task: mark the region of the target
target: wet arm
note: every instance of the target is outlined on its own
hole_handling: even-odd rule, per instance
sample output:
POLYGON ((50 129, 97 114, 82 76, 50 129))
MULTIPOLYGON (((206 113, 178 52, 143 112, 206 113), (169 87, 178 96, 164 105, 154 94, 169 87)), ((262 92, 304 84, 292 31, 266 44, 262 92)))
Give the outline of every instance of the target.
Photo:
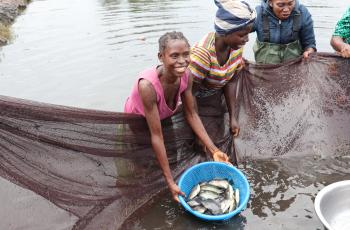
POLYGON ((182 99, 184 106, 185 116, 187 121, 197 136, 204 145, 209 151, 211 153, 212 157, 215 161, 223 162, 231 164, 229 161, 229 157, 223 152, 217 148, 209 136, 198 114, 198 112, 196 100, 194 96, 193 95, 193 83, 192 78, 190 78, 188 87, 186 91, 182 94, 182 99))
POLYGON ((346 42, 346 38, 350 38, 350 6, 342 17, 337 23, 335 29, 335 30, 331 39, 331 44, 334 49, 341 55, 344 57, 350 57, 350 45, 346 42))
POLYGON ((142 101, 144 108, 145 117, 150 131, 151 137, 151 143, 162 170, 168 186, 175 184, 170 169, 163 138, 159 113, 157 105, 156 94, 154 89, 150 82, 142 79, 139 83, 139 91, 142 101))
POLYGON ((192 89, 193 83, 192 77, 190 77, 188 86, 184 93, 182 95, 182 99, 184 106, 185 116, 188 123, 197 136, 204 145, 205 145, 212 155, 217 151, 219 150, 212 141, 204 127, 204 126, 198 114, 196 101, 192 93, 192 89))
POLYGON ((235 107, 236 109, 236 100, 237 86, 238 80, 236 76, 234 76, 224 87, 224 94, 228 110, 229 111, 230 123, 230 125, 231 131, 234 137, 238 136, 239 134, 240 129, 237 121, 235 115, 236 117, 235 107))
POLYGON ((348 58, 350 57, 350 45, 344 42, 343 38, 342 38, 338 36, 332 36, 331 41, 331 45, 334 49, 335 50, 342 56, 348 58))

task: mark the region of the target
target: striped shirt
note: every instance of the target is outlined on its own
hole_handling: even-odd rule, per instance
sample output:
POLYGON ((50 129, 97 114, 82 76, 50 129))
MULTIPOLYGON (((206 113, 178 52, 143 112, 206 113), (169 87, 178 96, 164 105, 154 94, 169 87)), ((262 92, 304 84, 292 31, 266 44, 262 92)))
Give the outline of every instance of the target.
POLYGON ((349 7, 341 19, 337 24, 335 30, 333 34, 333 36, 338 36, 344 39, 344 41, 350 44, 350 7, 349 7))
POLYGON ((243 65, 243 61, 242 56, 243 48, 236 50, 231 49, 229 57, 226 63, 221 66, 218 62, 215 49, 215 33, 211 32, 205 36, 197 43, 192 47, 191 52, 191 62, 189 68, 193 76, 193 80, 198 83, 205 83, 206 88, 221 88, 226 85, 227 82, 231 80, 235 73, 241 69, 243 65))

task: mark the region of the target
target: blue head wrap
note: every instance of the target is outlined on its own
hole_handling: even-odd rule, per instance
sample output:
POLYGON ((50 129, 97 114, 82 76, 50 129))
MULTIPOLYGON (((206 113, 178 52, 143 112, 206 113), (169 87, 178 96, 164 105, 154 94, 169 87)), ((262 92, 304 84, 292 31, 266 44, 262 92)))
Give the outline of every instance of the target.
POLYGON ((242 0, 215 0, 215 4, 217 5, 218 9, 216 13, 215 24, 215 28, 216 32, 220 35, 226 35, 239 30, 246 26, 255 20, 256 15, 255 10, 250 7, 248 3, 242 0))

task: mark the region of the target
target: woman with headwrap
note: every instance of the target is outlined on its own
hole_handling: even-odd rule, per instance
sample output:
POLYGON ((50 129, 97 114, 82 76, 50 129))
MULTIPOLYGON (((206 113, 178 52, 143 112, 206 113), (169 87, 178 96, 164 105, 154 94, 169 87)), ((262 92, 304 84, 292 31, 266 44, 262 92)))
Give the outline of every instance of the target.
POLYGON ((194 94, 197 98, 201 98, 214 95, 214 94, 223 92, 230 117, 230 128, 233 136, 239 135, 239 126, 236 120, 235 116, 236 80, 237 73, 243 66, 243 61, 242 57, 243 47, 248 41, 248 35, 251 30, 255 17, 255 11, 245 1, 235 0, 214 0, 218 8, 216 14, 215 23, 215 32, 211 32, 206 35, 192 47, 191 54, 191 62, 189 68, 193 76, 194 83, 193 86, 194 94))
POLYGON ((302 55, 306 58, 312 53, 316 51, 316 45, 312 19, 310 13, 304 5, 300 4, 298 0, 262 0, 260 5, 256 7, 257 18, 255 20, 252 32, 256 31, 257 35, 257 39, 253 48, 256 62, 258 63, 271 64, 275 64, 284 62, 302 55))

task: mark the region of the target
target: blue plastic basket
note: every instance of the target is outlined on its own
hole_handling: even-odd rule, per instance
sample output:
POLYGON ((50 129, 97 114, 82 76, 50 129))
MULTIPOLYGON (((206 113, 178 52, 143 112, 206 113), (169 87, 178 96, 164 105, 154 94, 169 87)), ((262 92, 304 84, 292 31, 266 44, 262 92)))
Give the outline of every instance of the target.
POLYGON ((199 218, 208 221, 220 221, 227 220, 231 218, 245 209, 249 199, 250 195, 250 189, 249 184, 247 179, 242 172, 235 167, 224 163, 218 162, 204 162, 193 166, 185 171, 180 178, 178 186, 186 195, 188 197, 193 187, 198 184, 202 182, 209 181, 215 179, 223 179, 232 180, 234 183, 234 189, 238 188, 240 192, 240 201, 239 205, 236 209, 229 213, 220 215, 212 215, 202 214, 191 209, 191 208, 186 202, 184 197, 179 196, 180 202, 187 211, 199 218))

